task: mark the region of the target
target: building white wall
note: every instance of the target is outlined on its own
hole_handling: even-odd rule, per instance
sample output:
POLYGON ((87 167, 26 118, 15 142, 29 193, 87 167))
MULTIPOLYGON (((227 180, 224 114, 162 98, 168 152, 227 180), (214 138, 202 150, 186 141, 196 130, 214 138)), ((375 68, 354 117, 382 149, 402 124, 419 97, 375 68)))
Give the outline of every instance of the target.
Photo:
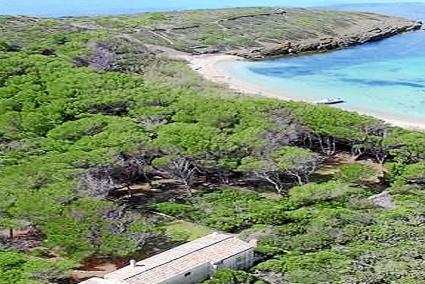
POLYGON ((218 268, 228 268, 238 270, 244 270, 249 268, 252 267, 254 258, 254 248, 248 250, 233 256, 220 262, 216 264, 218 268))
POLYGON ((214 274, 216 269, 224 268, 228 268, 232 269, 239 270, 249 269, 253 265, 254 255, 254 248, 253 248, 246 251, 214 264, 210 263, 206 263, 201 265, 182 274, 177 275, 165 281, 158 283, 159 284, 195 284, 203 281, 209 278, 214 274))
POLYGON ((82 284, 124 284, 121 282, 112 280, 108 280, 100 278, 95 277, 79 283, 82 284))
POLYGON ((185 273, 177 275, 165 281, 158 283, 159 284, 195 284, 207 279, 211 276, 213 272, 211 268, 212 265, 209 263, 204 263, 202 265, 185 272, 185 273))

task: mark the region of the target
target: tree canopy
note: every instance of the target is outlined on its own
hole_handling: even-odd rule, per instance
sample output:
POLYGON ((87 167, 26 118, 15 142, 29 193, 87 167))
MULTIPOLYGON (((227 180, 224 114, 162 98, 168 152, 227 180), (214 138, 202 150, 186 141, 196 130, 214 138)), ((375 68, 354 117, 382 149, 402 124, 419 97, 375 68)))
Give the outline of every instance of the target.
MULTIPOLYGON (((336 283, 363 283, 371 278, 384 283, 412 283, 423 276, 423 241, 425 133, 392 127, 377 119, 329 107, 269 99, 241 97, 221 86, 205 81, 181 61, 165 58, 134 39, 100 29, 92 29, 87 19, 35 19, 23 17, 0 17, 0 24, 9 27, 0 29, 0 226, 0 283, 54 283, 67 277, 70 270, 93 258, 126 258, 145 254, 153 245, 155 250, 164 242, 169 246, 177 244, 163 230, 170 218, 177 218, 219 230, 258 237, 264 260, 250 272, 220 271, 208 283, 259 283, 272 279, 284 279, 290 283, 316 283, 321 280, 336 283), (348 154, 354 160, 365 159, 384 166, 386 173, 376 188, 369 184, 369 168, 359 164, 344 166, 339 173, 326 176, 319 171, 323 165, 331 168, 333 159, 341 153, 348 154), (369 199, 384 190, 389 191, 397 207, 387 210, 378 209, 369 199), (29 228, 37 234, 27 242, 29 228)), ((160 13, 147 16, 113 19, 96 18, 97 24, 107 27, 116 25, 125 29, 167 21, 160 13)))

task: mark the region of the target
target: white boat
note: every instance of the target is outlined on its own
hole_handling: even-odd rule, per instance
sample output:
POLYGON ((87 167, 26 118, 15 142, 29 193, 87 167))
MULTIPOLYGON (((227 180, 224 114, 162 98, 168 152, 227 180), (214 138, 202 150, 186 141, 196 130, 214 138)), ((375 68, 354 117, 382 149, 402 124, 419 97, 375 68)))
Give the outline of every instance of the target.
POLYGON ((344 103, 345 101, 343 99, 339 98, 328 98, 314 102, 317 104, 335 104, 344 103))

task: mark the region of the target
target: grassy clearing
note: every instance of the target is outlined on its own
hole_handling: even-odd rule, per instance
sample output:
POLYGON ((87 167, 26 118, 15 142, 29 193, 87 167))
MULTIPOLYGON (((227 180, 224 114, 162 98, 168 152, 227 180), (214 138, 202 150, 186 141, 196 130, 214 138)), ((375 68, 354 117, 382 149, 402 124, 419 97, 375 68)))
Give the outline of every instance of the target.
POLYGON ((209 234, 212 233, 212 230, 204 226, 197 224, 181 220, 177 220, 169 223, 163 226, 162 229, 164 229, 166 234, 174 240, 177 241, 191 241, 209 234))

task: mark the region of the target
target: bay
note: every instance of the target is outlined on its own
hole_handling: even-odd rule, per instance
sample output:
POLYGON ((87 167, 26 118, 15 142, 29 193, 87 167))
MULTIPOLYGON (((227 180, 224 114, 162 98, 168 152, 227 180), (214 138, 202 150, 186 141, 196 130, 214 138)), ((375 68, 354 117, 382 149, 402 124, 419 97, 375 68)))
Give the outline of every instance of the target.
MULTIPOLYGON (((245 62, 232 63, 231 72, 234 76, 276 92, 285 92, 304 100, 315 101, 330 97, 343 98, 347 102, 339 107, 354 110, 382 117, 398 120, 425 122, 425 32, 422 30, 408 33, 380 41, 323 54, 277 59, 258 62, 245 62)), ((394 4, 340 5, 332 8, 348 10, 368 11, 403 16, 413 19, 425 20, 425 4, 394 4)))

